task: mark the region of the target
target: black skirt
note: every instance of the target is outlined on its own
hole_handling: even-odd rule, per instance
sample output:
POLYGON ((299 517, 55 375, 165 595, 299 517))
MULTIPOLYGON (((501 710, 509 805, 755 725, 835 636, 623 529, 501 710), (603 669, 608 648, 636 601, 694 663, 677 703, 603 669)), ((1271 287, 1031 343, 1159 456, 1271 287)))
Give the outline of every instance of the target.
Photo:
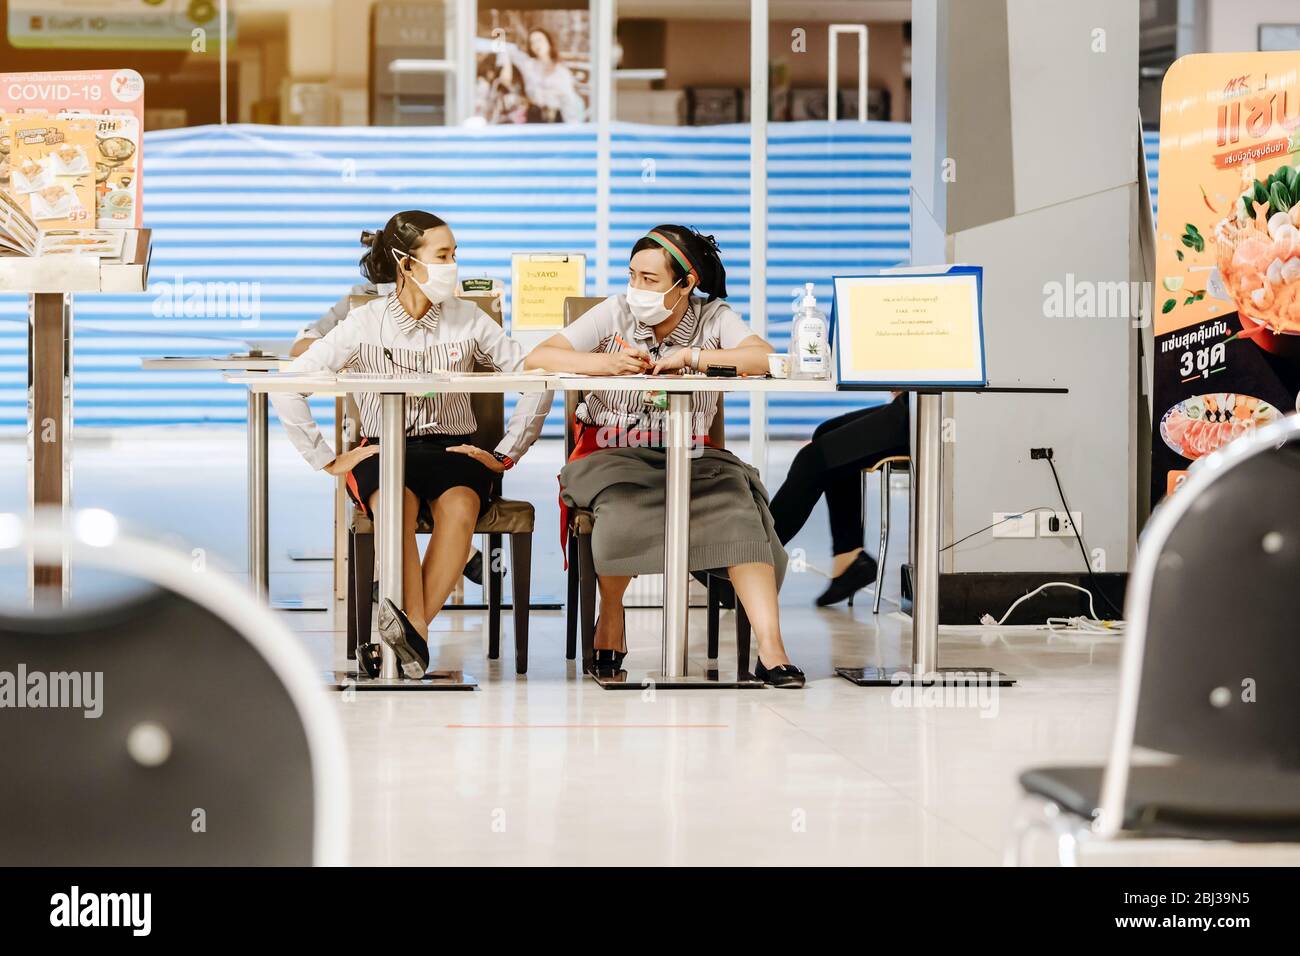
MULTIPOLYGON (((484 514, 493 496, 497 474, 469 455, 446 450, 451 446, 469 444, 472 436, 434 435, 407 436, 404 486, 414 493, 423 506, 439 497, 450 488, 466 486, 477 493, 480 501, 479 516, 484 514)), ((349 494, 361 509, 369 515, 369 500, 379 488, 380 452, 361 461, 349 472, 346 482, 349 494)), ((361 445, 378 444, 377 439, 363 437, 361 445)))

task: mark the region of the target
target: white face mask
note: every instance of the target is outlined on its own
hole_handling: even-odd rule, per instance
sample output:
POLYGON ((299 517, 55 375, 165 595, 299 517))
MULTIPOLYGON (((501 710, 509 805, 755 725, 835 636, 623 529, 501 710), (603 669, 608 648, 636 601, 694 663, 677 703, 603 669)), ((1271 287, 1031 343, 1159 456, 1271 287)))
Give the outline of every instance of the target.
POLYGON ((417 280, 409 273, 403 273, 419 287, 423 294, 434 304, 446 301, 454 296, 458 277, 458 266, 457 262, 445 263, 429 263, 409 257, 404 257, 394 249, 393 254, 400 266, 403 258, 411 258, 413 262, 418 262, 425 267, 427 278, 422 282, 417 280))
MULTIPOLYGON (((629 281, 625 296, 631 314, 638 321, 649 326, 660 324, 671 315, 671 310, 665 304, 666 292, 634 288, 629 281)), ((668 291, 677 286, 681 280, 677 280, 668 291)))

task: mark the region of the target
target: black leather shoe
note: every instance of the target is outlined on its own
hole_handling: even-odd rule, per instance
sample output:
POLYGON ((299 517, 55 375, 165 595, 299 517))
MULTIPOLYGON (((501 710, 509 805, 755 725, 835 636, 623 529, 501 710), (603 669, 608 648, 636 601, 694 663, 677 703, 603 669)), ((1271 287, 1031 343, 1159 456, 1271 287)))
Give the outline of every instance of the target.
MULTIPOLYGON (((592 664, 590 670, 594 672, 611 673, 616 672, 622 669, 622 664, 627 655, 626 644, 626 616, 624 611, 623 620, 623 650, 601 649, 594 649, 592 664)), ((595 624, 599 625, 599 616, 595 624)))
POLYGON ((778 688, 799 689, 805 686, 806 679, 804 673, 797 667, 792 664, 782 665, 769 669, 763 665, 760 657, 757 661, 754 676, 768 685, 778 688))
POLYGON ((830 606, 852 596, 858 591, 874 582, 877 574, 877 562, 864 551, 859 554, 845 571, 832 579, 828 587, 816 600, 816 605, 820 607, 830 606))
POLYGON ((399 666, 406 677, 417 680, 423 677, 428 668, 430 659, 427 643, 414 627, 405 613, 389 599, 385 599, 380 603, 379 622, 380 638, 397 653, 399 666))
POLYGON ((369 678, 376 678, 380 675, 382 667, 382 650, 379 644, 370 642, 357 645, 355 657, 359 671, 369 678))

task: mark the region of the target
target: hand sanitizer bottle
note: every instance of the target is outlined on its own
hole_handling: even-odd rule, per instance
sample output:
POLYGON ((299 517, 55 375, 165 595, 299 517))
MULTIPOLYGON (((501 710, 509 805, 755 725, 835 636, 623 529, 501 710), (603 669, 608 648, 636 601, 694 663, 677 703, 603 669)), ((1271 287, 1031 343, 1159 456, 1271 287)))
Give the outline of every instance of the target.
POLYGON ((827 342, 827 324, 825 315, 817 307, 813 282, 805 283, 805 294, 793 318, 790 343, 790 377, 800 379, 821 379, 827 376, 829 369, 827 342))

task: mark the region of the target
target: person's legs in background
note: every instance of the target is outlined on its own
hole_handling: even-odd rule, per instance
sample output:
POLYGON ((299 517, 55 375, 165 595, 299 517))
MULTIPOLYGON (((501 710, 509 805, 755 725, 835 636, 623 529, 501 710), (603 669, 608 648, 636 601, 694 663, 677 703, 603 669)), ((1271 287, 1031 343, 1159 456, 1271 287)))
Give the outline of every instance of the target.
POLYGON ((832 538, 831 582, 816 603, 822 607, 844 600, 876 578, 876 561, 864 550, 861 472, 889 454, 907 454, 907 396, 899 394, 887 405, 854 411, 824 422, 814 432, 811 442, 797 453, 786 479, 771 501, 770 508, 781 543, 788 543, 805 524, 820 496, 826 496, 832 538))
POLYGON ((823 454, 824 448, 821 439, 829 432, 876 409, 863 409, 828 420, 815 429, 811 441, 797 452, 784 482, 772 497, 769 505, 777 535, 783 544, 788 543, 808 520, 817 502, 827 491, 826 481, 829 470, 823 454))

